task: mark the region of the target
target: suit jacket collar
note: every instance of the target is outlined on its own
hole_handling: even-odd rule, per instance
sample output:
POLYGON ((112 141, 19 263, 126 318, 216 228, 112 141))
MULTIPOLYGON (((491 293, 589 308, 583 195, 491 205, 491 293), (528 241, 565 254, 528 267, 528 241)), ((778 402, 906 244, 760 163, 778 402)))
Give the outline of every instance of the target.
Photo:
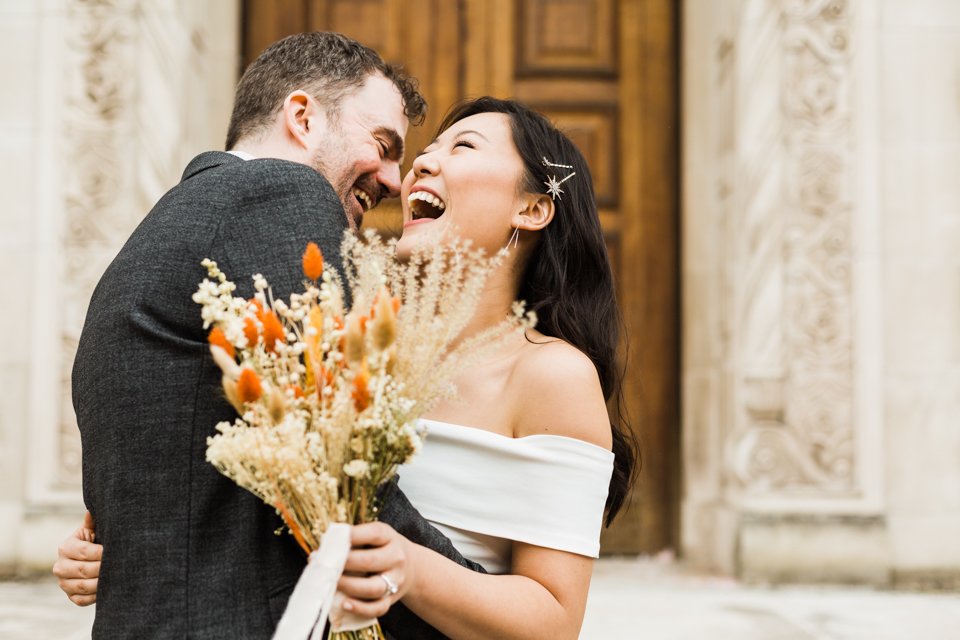
POLYGON ((182 182, 205 170, 217 167, 227 163, 236 162, 243 162, 243 160, 234 155, 220 151, 211 151, 202 153, 194 158, 187 166, 182 176, 181 181, 182 182))

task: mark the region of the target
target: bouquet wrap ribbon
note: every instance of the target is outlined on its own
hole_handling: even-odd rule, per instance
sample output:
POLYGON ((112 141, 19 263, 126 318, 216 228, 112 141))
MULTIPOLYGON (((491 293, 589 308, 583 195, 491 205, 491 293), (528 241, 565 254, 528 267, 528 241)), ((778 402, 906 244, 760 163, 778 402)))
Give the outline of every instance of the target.
POLYGON ((335 588, 343 571, 347 556, 351 548, 350 539, 350 525, 335 522, 329 526, 322 538, 320 548, 312 553, 295 587, 279 624, 273 636, 273 640, 303 640, 308 637, 312 640, 321 640, 328 617, 330 617, 333 631, 347 631, 360 629, 374 625, 377 620, 361 618, 340 608, 343 597, 335 588))

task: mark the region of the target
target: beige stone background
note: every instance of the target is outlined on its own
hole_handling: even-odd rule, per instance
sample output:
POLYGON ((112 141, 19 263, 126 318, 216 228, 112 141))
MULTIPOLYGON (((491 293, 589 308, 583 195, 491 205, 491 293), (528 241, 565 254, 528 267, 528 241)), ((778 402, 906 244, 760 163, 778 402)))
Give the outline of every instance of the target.
MULTIPOLYGON (((960 3, 953 0, 684 0, 682 40, 683 415, 681 556, 687 563, 751 581, 829 581, 879 585, 960 586, 960 3)), ((239 53, 239 0, 0 0, 0 271, 5 299, 0 331, 0 573, 48 571, 58 543, 80 520, 79 440, 70 403, 69 373, 87 302, 99 276, 135 225, 196 152, 222 146, 239 53)))

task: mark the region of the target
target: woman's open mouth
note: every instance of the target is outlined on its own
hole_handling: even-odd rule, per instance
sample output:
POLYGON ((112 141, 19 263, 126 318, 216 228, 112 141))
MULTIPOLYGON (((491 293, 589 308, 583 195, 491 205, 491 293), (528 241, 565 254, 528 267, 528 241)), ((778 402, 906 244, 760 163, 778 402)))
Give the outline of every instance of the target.
POLYGON ((446 205, 441 198, 425 190, 419 190, 410 194, 407 199, 410 206, 411 218, 411 222, 433 220, 439 218, 444 212, 446 205))

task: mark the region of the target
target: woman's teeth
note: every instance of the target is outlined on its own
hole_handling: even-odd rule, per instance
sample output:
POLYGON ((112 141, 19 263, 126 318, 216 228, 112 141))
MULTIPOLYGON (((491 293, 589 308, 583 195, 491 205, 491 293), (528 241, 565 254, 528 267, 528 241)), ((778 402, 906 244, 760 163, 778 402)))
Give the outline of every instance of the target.
POLYGON ((364 205, 364 210, 368 211, 373 208, 373 203, 369 196, 362 190, 357 188, 353 188, 352 191, 353 195, 357 197, 364 205))
POLYGON ((408 200, 411 204, 411 209, 416 217, 430 217, 435 218, 440 216, 445 209, 445 203, 438 197, 426 191, 417 191, 412 193, 408 196, 408 200), (428 206, 419 205, 420 201, 428 206))

